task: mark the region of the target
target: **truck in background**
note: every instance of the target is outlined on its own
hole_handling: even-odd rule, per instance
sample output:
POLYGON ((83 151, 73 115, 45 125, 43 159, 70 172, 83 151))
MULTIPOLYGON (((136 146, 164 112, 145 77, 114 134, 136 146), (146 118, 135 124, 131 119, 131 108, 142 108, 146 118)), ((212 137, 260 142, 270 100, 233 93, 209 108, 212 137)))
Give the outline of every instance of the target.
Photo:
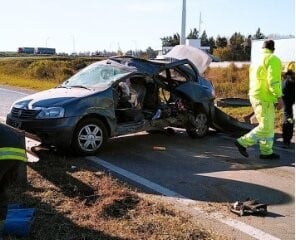
POLYGON ((42 54, 55 55, 56 53, 56 49, 54 48, 47 48, 43 47, 39 47, 35 49, 35 54, 42 54))
POLYGON ((17 52, 21 54, 21 53, 26 54, 34 54, 35 52, 35 48, 31 47, 19 47, 17 52))
POLYGON ((35 48, 31 47, 19 47, 17 52, 20 54, 35 54, 42 55, 40 54, 49 55, 55 55, 56 53, 56 49, 54 48, 39 47, 35 48))

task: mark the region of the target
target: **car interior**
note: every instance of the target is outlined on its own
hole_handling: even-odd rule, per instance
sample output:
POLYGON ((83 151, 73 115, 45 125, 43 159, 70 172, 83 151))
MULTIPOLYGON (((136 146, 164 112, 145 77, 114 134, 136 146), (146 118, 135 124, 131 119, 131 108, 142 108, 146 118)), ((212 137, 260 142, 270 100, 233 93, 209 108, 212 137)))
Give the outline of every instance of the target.
POLYGON ((157 75, 153 79, 145 75, 137 75, 122 80, 115 88, 114 92, 115 112, 118 123, 138 122, 144 119, 152 119, 160 105, 168 104, 174 100, 172 90, 178 86, 188 81, 187 78, 178 71, 174 69, 165 69, 157 75))
POLYGON ((150 103, 154 91, 153 86, 155 89, 155 84, 145 76, 133 76, 122 81, 116 86, 114 92, 115 112, 118 123, 137 122, 141 121, 145 118, 144 113, 144 109, 150 108, 152 111, 155 107, 155 105, 150 103))

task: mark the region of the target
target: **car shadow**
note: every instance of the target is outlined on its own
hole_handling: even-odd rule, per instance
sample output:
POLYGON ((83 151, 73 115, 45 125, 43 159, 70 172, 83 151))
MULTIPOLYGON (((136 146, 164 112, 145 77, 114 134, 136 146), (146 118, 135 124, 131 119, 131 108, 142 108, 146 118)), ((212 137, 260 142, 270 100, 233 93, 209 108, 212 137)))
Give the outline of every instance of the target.
POLYGON ((288 203, 294 201, 292 196, 278 189, 254 183, 250 177, 248 171, 259 170, 258 175, 263 170, 285 166, 294 167, 294 155, 289 152, 282 152, 282 158, 279 160, 268 161, 264 160, 260 160, 256 148, 250 149, 250 158, 245 158, 239 154, 234 144, 232 139, 217 137, 217 134, 213 133, 202 139, 191 139, 182 131, 170 136, 163 134, 138 134, 134 136, 130 135, 111 139, 109 143, 104 150, 98 157, 108 162, 124 169, 169 189, 180 194, 184 197, 199 201, 222 203, 232 202, 244 200, 248 198, 255 199, 270 205, 278 205, 288 203), (166 150, 160 151, 154 151, 153 146, 160 146, 166 150))
POLYGON ((63 194, 71 198, 78 197, 82 199, 86 196, 90 196, 94 194, 94 189, 88 185, 71 176, 72 175, 68 173, 75 171, 76 166, 69 161, 65 160, 66 158, 62 156, 57 155, 56 152, 48 150, 41 150, 33 152, 39 157, 39 162, 29 163, 30 167, 56 186, 59 187, 63 194), (64 158, 61 162, 60 158, 64 158), (63 174, 59 174, 62 170, 63 174))

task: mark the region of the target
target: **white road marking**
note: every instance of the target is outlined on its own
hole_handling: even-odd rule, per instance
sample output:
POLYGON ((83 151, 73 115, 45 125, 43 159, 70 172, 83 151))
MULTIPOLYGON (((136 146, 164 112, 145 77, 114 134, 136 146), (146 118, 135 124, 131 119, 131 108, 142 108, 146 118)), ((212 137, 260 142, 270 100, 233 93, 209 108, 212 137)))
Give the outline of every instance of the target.
POLYGON ((29 162, 38 162, 39 161, 39 157, 38 157, 34 155, 29 152, 27 152, 28 163, 29 162))
POLYGON ((22 92, 14 90, 12 90, 4 88, 0 88, 0 90, 3 90, 8 91, 14 93, 15 93, 26 96, 29 94, 22 92))
MULTIPOLYGON (((187 206, 195 204, 195 200, 189 199, 182 195, 169 189, 148 180, 140 176, 125 170, 121 168, 107 162, 97 157, 90 156, 85 159, 87 159, 111 171, 121 175, 129 179, 153 190, 165 196, 170 197, 178 198, 177 201, 187 206)), ((217 213, 206 213, 201 209, 195 206, 193 208, 199 212, 209 215, 210 217, 238 230, 247 234, 256 239, 265 240, 281 240, 276 237, 264 232, 261 230, 239 221, 227 217, 221 214, 217 213)))
POLYGON ((39 161, 39 157, 33 153, 32 154, 31 148, 40 144, 40 142, 30 138, 26 137, 25 136, 26 148, 27 152, 28 162, 37 162, 39 161))

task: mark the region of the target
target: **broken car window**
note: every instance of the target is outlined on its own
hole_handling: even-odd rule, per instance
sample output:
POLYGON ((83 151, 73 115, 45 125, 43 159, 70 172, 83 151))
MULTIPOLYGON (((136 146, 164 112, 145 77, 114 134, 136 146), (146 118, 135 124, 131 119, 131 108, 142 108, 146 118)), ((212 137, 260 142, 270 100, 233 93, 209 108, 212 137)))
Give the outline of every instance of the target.
POLYGON ((131 72, 127 70, 129 69, 122 68, 118 66, 103 64, 94 63, 79 72, 70 78, 61 85, 62 87, 83 86, 90 87, 111 85, 113 82, 129 74, 131 72))

